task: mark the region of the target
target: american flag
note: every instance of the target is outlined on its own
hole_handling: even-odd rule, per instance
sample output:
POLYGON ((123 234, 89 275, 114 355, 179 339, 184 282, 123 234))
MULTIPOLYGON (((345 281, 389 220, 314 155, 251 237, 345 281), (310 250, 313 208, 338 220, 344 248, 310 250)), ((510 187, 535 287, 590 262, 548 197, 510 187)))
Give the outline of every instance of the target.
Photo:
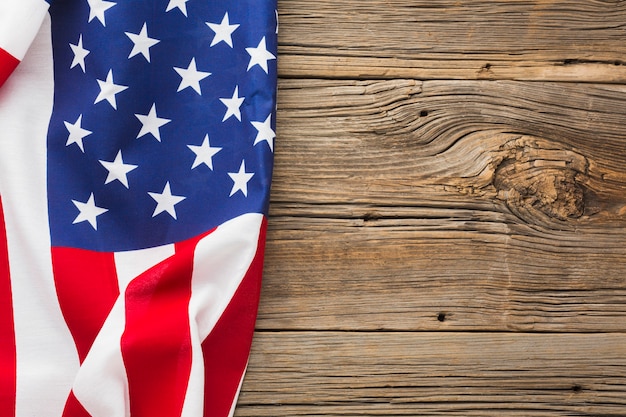
POLYGON ((232 415, 247 364, 258 304, 275 136, 276 47, 277 19, 276 0, 1 0, 0 9, 0 417, 191 417, 232 415))

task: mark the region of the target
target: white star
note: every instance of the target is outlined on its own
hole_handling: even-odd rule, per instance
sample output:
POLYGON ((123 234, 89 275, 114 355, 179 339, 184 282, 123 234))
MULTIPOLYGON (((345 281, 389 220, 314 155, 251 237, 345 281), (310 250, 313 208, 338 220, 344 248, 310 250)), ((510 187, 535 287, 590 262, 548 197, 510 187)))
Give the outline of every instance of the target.
POLYGON ((196 67, 195 58, 192 58, 189 65, 187 69, 180 68, 174 67, 174 69, 182 78, 179 86, 177 92, 189 87, 193 88, 197 93, 201 95, 200 81, 205 78, 211 75, 211 72, 206 72, 198 71, 196 67))
POLYGON ((210 29, 215 32, 215 36, 211 42, 210 47, 211 47, 223 41, 233 49, 232 34, 240 25, 236 24, 230 25, 228 13, 225 14, 220 24, 206 22, 210 29))
POLYGON ((129 60, 132 57, 141 53, 149 63, 150 61, 150 55, 149 48, 155 45, 161 41, 147 36, 147 27, 145 22, 139 34, 135 34, 128 32, 124 32, 130 39, 134 44, 133 48, 128 56, 129 60))
POLYGON ((257 64, 264 70, 264 72, 268 73, 268 66, 267 61, 269 60, 276 59, 275 55, 267 50, 265 37, 263 37, 259 44, 256 48, 252 47, 246 48, 246 50, 250 56, 250 61, 247 69, 248 71, 257 64))
POLYGON ((122 158, 122 154, 120 149, 115 157, 115 161, 111 162, 100 160, 99 161, 109 172, 105 182, 107 184, 113 181, 117 180, 121 183, 128 189, 129 187, 128 183, 127 174, 138 167, 137 165, 125 164, 122 158))
POLYGON ((254 142, 253 146, 263 141, 266 141, 273 153, 273 140, 276 136, 275 132, 271 127, 271 114, 262 122, 251 122, 252 124, 258 132, 254 142))
POLYGON ((276 26, 275 33, 278 34, 279 32, 279 17, 278 10, 275 10, 276 26))
POLYGON ((64 121, 65 126, 69 133, 68 138, 66 142, 66 146, 76 143, 82 152, 84 153, 84 148, 82 139, 87 136, 91 134, 92 132, 82 128, 81 126, 82 120, 82 113, 78 118, 74 124, 64 121))
POLYGON ((226 120, 232 116, 235 116, 241 122, 241 116, 240 107, 244 101, 245 97, 238 97, 238 86, 236 86, 232 98, 220 98, 220 101, 228 108, 223 118, 222 122, 226 121, 226 120))
POLYGON ((238 173, 228 173, 234 183, 231 191, 229 197, 234 195, 237 191, 241 191, 247 198, 247 184, 254 175, 254 173, 245 172, 245 161, 243 159, 238 173))
POLYGON ((183 14, 183 15, 187 17, 187 15, 186 2, 189 0, 169 0, 168 7, 167 5, 166 12, 168 12, 174 8, 178 8, 183 14))
POLYGON ((117 109, 116 100, 116 94, 120 93, 128 88, 127 86, 119 85, 114 84, 112 70, 109 70, 107 77, 105 81, 97 80, 100 87, 100 92, 94 102, 95 104, 103 100, 107 100, 114 109, 117 109))
POLYGON ((152 216, 152 218, 164 211, 168 212, 174 219, 177 219, 176 212, 174 206, 185 199, 187 197, 180 196, 176 196, 171 194, 170 185, 168 181, 164 188, 162 193, 157 193, 147 192, 157 203, 157 205, 152 216))
POLYGON ((70 68, 73 68, 79 64, 82 69, 83 73, 85 73, 85 57, 91 52, 83 48, 82 34, 80 34, 78 44, 76 45, 70 43, 69 45, 72 50, 74 57, 72 62, 70 68))
POLYGON ((211 147, 209 141, 209 137, 210 136, 206 135, 203 142, 201 146, 192 145, 188 145, 188 147, 191 151, 195 153, 196 157, 192 165, 191 169, 193 169, 201 164, 205 164, 209 169, 213 170, 212 157, 222 149, 221 147, 211 147))
POLYGON ((106 26, 105 21, 105 12, 112 7, 116 5, 116 3, 104 0, 87 0, 90 8, 90 13, 89 17, 88 22, 91 22, 95 17, 101 22, 103 26, 106 26))
POLYGON ((85 203, 74 200, 72 200, 73 204, 78 208, 79 212, 78 216, 74 219, 73 224, 88 221, 95 230, 97 230, 97 222, 96 217, 108 211, 108 209, 102 208, 95 205, 93 192, 91 193, 89 198, 87 202, 85 203))
POLYGON ((139 138, 147 134, 151 134, 160 142, 161 140, 159 128, 171 121, 170 119, 160 118, 157 116, 155 103, 153 104, 148 114, 146 115, 134 114, 139 120, 142 124, 142 128, 137 136, 139 138))

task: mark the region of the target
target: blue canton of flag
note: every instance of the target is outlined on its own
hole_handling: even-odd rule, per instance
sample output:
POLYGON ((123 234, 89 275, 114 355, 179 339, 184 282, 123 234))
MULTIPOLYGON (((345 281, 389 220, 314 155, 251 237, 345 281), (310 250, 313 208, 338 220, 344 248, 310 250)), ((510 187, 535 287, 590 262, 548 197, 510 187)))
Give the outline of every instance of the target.
POLYGON ((118 1, 53 1, 51 8, 55 79, 55 99, 48 137, 49 157, 48 169, 52 242, 54 246, 69 246, 105 251, 145 248, 183 240, 207 231, 228 219, 247 212, 266 213, 274 147, 276 61, 275 10, 271 2, 152 0, 118 1))

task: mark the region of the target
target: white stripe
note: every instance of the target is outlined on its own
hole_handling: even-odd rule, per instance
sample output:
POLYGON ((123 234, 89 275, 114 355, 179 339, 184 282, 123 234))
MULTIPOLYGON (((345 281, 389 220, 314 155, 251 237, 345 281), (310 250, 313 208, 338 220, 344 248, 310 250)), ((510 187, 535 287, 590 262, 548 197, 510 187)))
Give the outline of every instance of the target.
POLYGON ((126 373, 120 348, 120 340, 124 331, 125 321, 125 304, 123 295, 118 298, 79 370, 73 387, 74 395, 92 417, 121 417, 130 415, 130 407, 128 399, 128 386, 126 373))
POLYGON ((247 370, 248 364, 246 364, 246 366, 243 373, 242 373, 238 388, 235 396, 232 403, 228 417, 233 417, 234 415, 238 397, 240 393, 243 383, 245 375, 247 370))
POLYGON ((46 195, 46 141, 48 124, 53 104, 53 74, 50 23, 47 17, 40 32, 22 63, 0 90, 0 190, 5 211, 13 296, 17 353, 17 382, 16 413, 17 417, 46 416, 61 416, 79 361, 73 340, 64 320, 57 300, 52 271, 46 195))
POLYGON ((204 368, 201 347, 201 343, 210 333, 226 308, 247 272, 256 254, 263 215, 250 213, 240 216, 221 225, 212 233, 199 242, 195 250, 192 283, 192 294, 189 307, 192 348, 192 368, 183 409, 182 417, 194 417, 203 415, 204 385, 204 368))
POLYGON ((39 31, 40 27, 49 7, 48 3, 42 0, 0 0, 0 47, 17 59, 22 60, 33 40, 39 31))
POLYGON ((204 375, 203 354, 201 348, 201 341, 199 341, 197 336, 198 332, 197 323, 193 321, 190 321, 192 352, 192 365, 181 417, 192 417, 203 416, 204 404, 204 375))
POLYGON ((121 350, 121 338, 125 329, 125 291, 129 283, 137 276, 174 254, 174 245, 167 245, 159 247, 118 253, 114 254, 120 294, 94 342, 77 375, 73 388, 75 396, 92 417, 118 417, 130 415, 130 407, 127 377, 121 350))
POLYGON ((118 285, 122 293, 122 288, 126 288, 132 279, 169 257, 175 254, 175 248, 173 244, 156 247, 132 251, 118 252, 114 254, 118 280, 118 285))

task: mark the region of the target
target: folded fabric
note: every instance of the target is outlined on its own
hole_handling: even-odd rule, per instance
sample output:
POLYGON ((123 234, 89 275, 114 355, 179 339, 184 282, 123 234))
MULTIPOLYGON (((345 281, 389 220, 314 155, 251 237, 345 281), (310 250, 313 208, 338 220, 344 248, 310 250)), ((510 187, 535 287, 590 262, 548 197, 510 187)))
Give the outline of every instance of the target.
POLYGON ((275 0, 132 0, 3 0, 0 11, 0 415, 10 417, 232 416, 248 359, 259 297, 275 134, 277 16, 275 0))

